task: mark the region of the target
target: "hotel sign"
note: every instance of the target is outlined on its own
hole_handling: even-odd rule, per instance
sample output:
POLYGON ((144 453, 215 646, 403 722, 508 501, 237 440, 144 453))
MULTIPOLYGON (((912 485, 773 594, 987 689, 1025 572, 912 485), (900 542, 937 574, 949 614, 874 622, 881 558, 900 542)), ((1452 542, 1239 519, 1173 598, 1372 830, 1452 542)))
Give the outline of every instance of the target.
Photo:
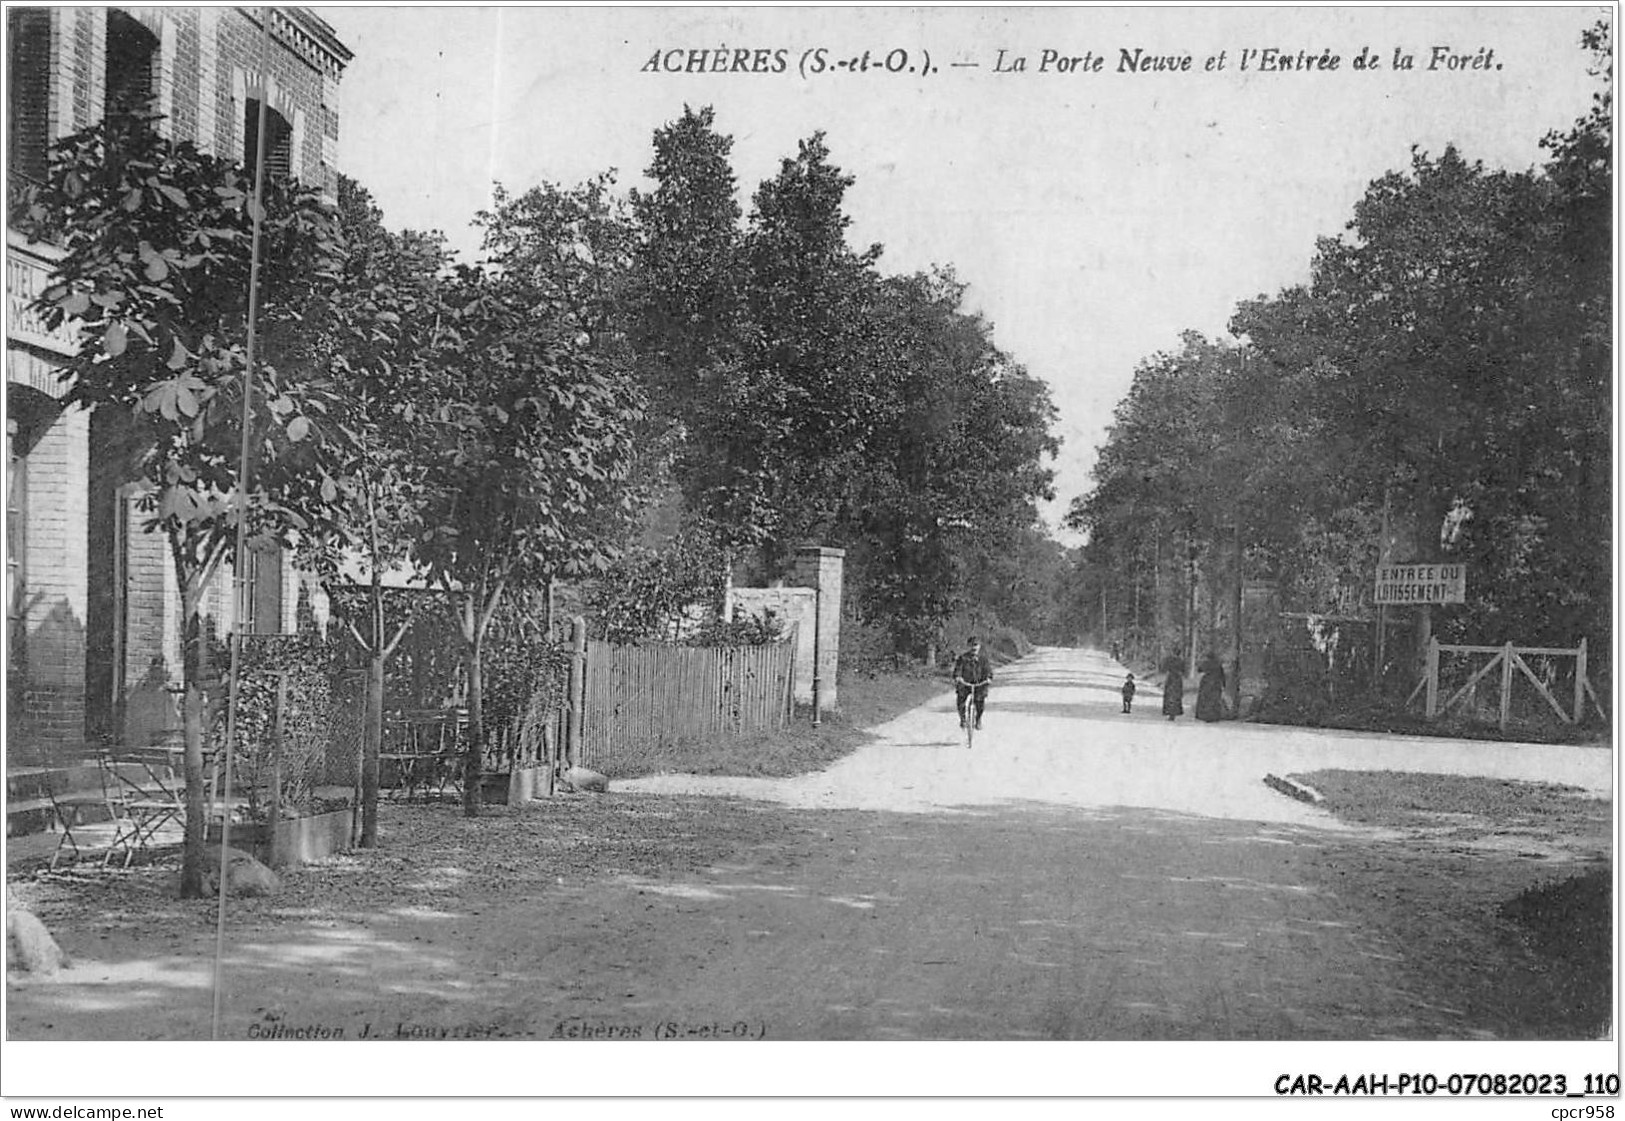
POLYGON ((1373 603, 1380 605, 1431 604, 1465 603, 1466 569, 1465 564, 1432 564, 1378 565, 1373 603))
POLYGON ((65 355, 76 355, 80 345, 78 328, 67 319, 54 330, 48 328, 40 314, 33 309, 33 302, 49 284, 57 263, 50 248, 31 243, 14 232, 8 231, 6 251, 6 331, 8 343, 22 343, 65 355))

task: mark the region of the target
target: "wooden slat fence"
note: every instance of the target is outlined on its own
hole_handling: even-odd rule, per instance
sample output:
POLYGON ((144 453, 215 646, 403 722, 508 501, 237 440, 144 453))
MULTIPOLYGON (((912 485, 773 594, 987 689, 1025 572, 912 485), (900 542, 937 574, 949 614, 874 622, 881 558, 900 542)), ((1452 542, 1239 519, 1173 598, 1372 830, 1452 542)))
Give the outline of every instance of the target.
POLYGON ((792 715, 795 642, 783 641, 765 645, 718 647, 628 646, 593 640, 587 643, 584 722, 580 763, 591 767, 596 760, 684 739, 737 734, 787 727, 792 715))

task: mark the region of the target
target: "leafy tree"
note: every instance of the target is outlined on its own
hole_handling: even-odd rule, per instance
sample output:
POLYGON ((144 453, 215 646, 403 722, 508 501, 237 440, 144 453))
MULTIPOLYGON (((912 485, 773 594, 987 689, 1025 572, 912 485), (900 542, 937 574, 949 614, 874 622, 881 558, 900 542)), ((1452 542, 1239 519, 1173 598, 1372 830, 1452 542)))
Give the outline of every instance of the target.
POLYGON ((148 530, 165 534, 182 600, 186 817, 182 894, 201 895, 205 822, 204 741, 205 730, 203 598, 245 519, 252 538, 290 546, 332 524, 341 493, 325 450, 343 434, 329 421, 335 404, 324 356, 313 344, 340 279, 342 249, 333 215, 314 192, 288 180, 269 179, 264 188, 257 349, 248 437, 252 458, 246 480, 238 475, 245 384, 253 183, 242 167, 158 135, 149 118, 116 113, 54 146, 48 183, 31 193, 21 223, 31 235, 56 241, 67 253, 52 284, 42 292, 36 305, 53 327, 70 318, 83 326, 81 349, 66 363, 67 403, 122 415, 133 444, 132 476, 148 485, 140 499, 148 530))
POLYGON ((609 512, 626 510, 630 501, 625 482, 642 401, 622 372, 596 348, 558 296, 540 293, 529 278, 462 266, 445 287, 440 321, 424 360, 431 393, 424 405, 433 420, 434 436, 422 449, 427 466, 422 532, 413 556, 453 599, 467 665, 471 732, 465 769, 464 810, 471 817, 480 811, 484 741, 482 654, 491 619, 509 588, 537 584, 553 574, 583 575, 604 570, 611 556, 601 531, 609 512))
POLYGON ((658 548, 641 546, 624 551, 595 584, 588 600, 595 629, 602 638, 615 643, 634 643, 648 639, 667 641, 682 637, 693 607, 717 605, 722 597, 724 573, 723 550, 713 535, 700 526, 689 526, 658 548))
POLYGON ((1158 650, 1177 645, 1190 649, 1217 636, 1203 636, 1190 612, 1194 580, 1206 580, 1210 605, 1223 596, 1218 583, 1224 577, 1233 596, 1245 574, 1246 558, 1279 557, 1282 544, 1296 541, 1297 528, 1337 491, 1327 474, 1337 461, 1326 457, 1314 413, 1301 409, 1301 387, 1294 372, 1265 363, 1251 347, 1212 341, 1188 331, 1178 351, 1155 355, 1141 364, 1095 464, 1095 489, 1072 504, 1068 524, 1091 535, 1081 559, 1095 575, 1086 582, 1092 605, 1078 605, 1074 614, 1091 622, 1088 630, 1129 631, 1142 657, 1146 641, 1158 650))
POLYGON ((886 279, 875 331, 885 357, 872 393, 883 402, 874 411, 892 420, 874 431, 859 480, 861 515, 848 538, 858 553, 864 609, 871 618, 889 620, 897 649, 920 650, 939 640, 942 623, 968 598, 1010 605, 1007 562, 1026 545, 1037 523, 1036 502, 1051 495, 1052 472, 1044 462, 1058 447, 1049 430, 1055 413, 1046 388, 995 346, 990 323, 963 309, 965 289, 950 270, 886 279))
POLYGON ((439 312, 437 286, 448 261, 439 237, 389 233, 368 191, 347 177, 339 177, 338 218, 347 248, 342 282, 333 297, 328 345, 345 404, 339 419, 348 437, 338 471, 347 500, 337 536, 309 543, 325 553, 325 568, 336 568, 335 549, 361 561, 368 588, 363 606, 340 594, 346 624, 368 661, 362 748, 362 848, 376 845, 378 789, 386 665, 413 621, 409 610, 392 619, 388 607, 417 601, 386 598, 382 577, 389 568, 410 565, 411 547, 422 531, 420 508, 428 486, 420 447, 428 432, 428 416, 421 406, 426 389, 419 355, 428 347, 439 312))
POLYGON ((477 213, 474 224, 482 231, 482 246, 491 265, 511 283, 524 286, 587 337, 584 342, 625 360, 625 308, 634 234, 624 203, 613 194, 614 174, 606 171, 570 189, 546 182, 517 196, 496 185, 492 208, 477 213))
POLYGON ((1246 307, 1237 322, 1265 354, 1300 367, 1307 352, 1319 363, 1312 382, 1315 405, 1332 445, 1360 451, 1345 463, 1346 500, 1379 508, 1387 495, 1409 508, 1417 559, 1435 559, 1445 552, 1473 565, 1474 603, 1450 616, 1453 629, 1538 640, 1572 631, 1608 595, 1584 559, 1596 522, 1585 508, 1597 495, 1598 467, 1607 463, 1606 343, 1583 326, 1584 291, 1564 227, 1565 208, 1553 180, 1530 173, 1491 172, 1449 150, 1436 160, 1417 153, 1408 174, 1391 173, 1374 182, 1357 207, 1349 238, 1322 241, 1309 291, 1246 307), (1541 570, 1566 574, 1558 583, 1530 579, 1541 570))
MULTIPOLYGON (((655 131, 653 160, 645 173, 656 184, 652 191, 633 190, 629 199, 637 230, 631 333, 643 378, 650 389, 652 410, 704 438, 720 391, 719 372, 736 364, 748 336, 743 295, 741 215, 735 179, 729 160, 733 140, 714 131, 715 113, 709 106, 698 111, 686 106, 682 117, 655 131)), ((688 488, 695 499, 704 493, 692 484, 688 488)), ((705 454, 688 468, 698 472, 705 454)))
MULTIPOLYGON (((493 206, 476 214, 475 224, 482 232, 482 246, 494 274, 536 303, 540 314, 550 316, 576 333, 576 343, 618 378, 634 378, 631 330, 636 318, 634 264, 637 236, 626 202, 614 194, 615 173, 610 170, 568 187, 545 182, 517 195, 496 186, 493 206)), ((622 483, 631 509, 641 510, 660 500, 669 441, 643 408, 638 413, 628 470, 622 483)), ((595 538, 615 543, 630 533, 632 527, 617 503, 591 526, 595 538)))
POLYGON ((887 628, 900 649, 925 647, 968 589, 969 551, 985 557, 1011 548, 1036 521, 1035 500, 1048 492, 1053 411, 1046 389, 992 344, 990 325, 961 309, 964 288, 950 273, 885 280, 878 271, 879 246, 856 252, 847 243, 846 192, 854 180, 833 164, 822 133, 807 139, 756 192, 743 235, 730 156, 732 140, 716 131, 713 111, 690 109, 654 134, 653 191, 631 196, 638 227, 631 334, 639 370, 673 435, 673 470, 692 518, 709 523, 726 549, 752 548, 764 579, 782 574, 793 546, 811 538, 847 548, 847 582, 857 611, 887 628))
MULTIPOLYGON (((1606 635, 1611 591, 1605 558, 1610 551, 1611 279, 1603 246, 1611 241, 1611 92, 1605 85, 1588 116, 1545 142, 1552 156, 1543 173, 1492 171, 1449 148, 1437 158, 1415 151, 1410 166, 1372 181, 1343 236, 1319 241, 1310 283, 1241 304, 1230 326, 1243 345, 1218 347, 1188 336, 1181 351, 1144 362, 1096 466, 1094 489, 1072 507, 1070 524, 1091 534, 1083 554, 1097 594, 1122 566, 1149 565, 1166 630, 1169 559, 1187 538, 1197 554, 1212 554, 1227 525, 1245 539, 1246 562, 1280 576, 1302 606, 1323 610, 1357 606, 1383 544, 1378 538, 1390 502, 1404 543, 1395 559, 1451 557, 1471 564, 1472 600, 1444 618, 1453 637, 1570 643, 1577 632, 1606 635)), ((1602 21, 1583 37, 1603 78, 1611 71, 1611 29, 1602 21)))
POLYGON ((860 253, 847 246, 844 195, 854 180, 831 163, 822 132, 813 134, 755 194, 745 244, 747 305, 757 336, 747 363, 748 394, 733 414, 742 431, 736 447, 745 473, 756 475, 764 496, 760 546, 768 574, 782 573, 797 542, 827 538, 834 527, 850 523, 856 515, 853 481, 861 477, 871 436, 895 418, 874 388, 884 382, 875 334, 880 293, 874 264, 882 251, 877 244, 860 253))

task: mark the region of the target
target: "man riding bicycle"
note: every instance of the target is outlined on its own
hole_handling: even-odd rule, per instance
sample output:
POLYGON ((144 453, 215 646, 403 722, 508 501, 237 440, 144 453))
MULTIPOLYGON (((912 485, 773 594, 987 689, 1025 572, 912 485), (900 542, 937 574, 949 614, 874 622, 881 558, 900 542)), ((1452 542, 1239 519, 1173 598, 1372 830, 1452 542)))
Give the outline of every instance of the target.
POLYGON ((959 655, 954 663, 953 672, 960 726, 965 727, 967 716, 967 699, 974 699, 974 725, 979 731, 989 685, 993 677, 991 663, 977 637, 971 636, 968 641, 967 650, 959 655))

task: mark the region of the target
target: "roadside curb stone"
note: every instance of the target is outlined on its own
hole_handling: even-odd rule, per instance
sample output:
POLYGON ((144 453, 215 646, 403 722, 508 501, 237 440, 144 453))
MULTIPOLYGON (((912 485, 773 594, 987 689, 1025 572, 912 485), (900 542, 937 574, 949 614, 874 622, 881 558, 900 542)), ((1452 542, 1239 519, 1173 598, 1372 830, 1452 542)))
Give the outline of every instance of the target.
POLYGON ((1272 774, 1266 774, 1263 781, 1267 785, 1281 793, 1302 802, 1317 805, 1324 802, 1324 796, 1318 791, 1308 785, 1272 774))

